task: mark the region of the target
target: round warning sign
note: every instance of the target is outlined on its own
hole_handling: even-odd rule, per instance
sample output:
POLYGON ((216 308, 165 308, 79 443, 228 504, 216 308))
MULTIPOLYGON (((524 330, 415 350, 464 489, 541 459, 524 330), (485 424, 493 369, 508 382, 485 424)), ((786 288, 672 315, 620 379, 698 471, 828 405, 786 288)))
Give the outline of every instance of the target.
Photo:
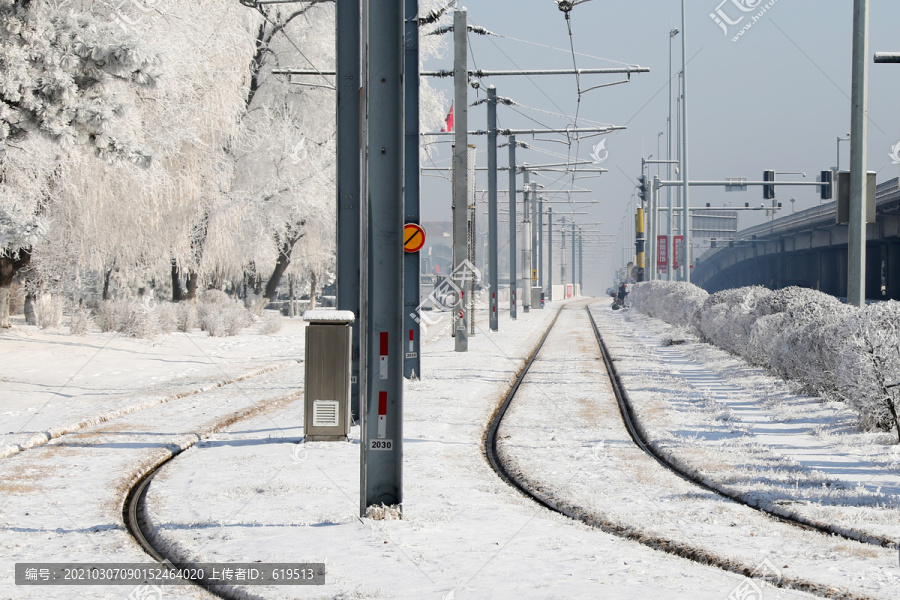
POLYGON ((404 248, 407 253, 412 253, 419 252, 423 247, 425 243, 426 234, 424 229, 420 226, 416 224, 406 224, 404 228, 404 248))

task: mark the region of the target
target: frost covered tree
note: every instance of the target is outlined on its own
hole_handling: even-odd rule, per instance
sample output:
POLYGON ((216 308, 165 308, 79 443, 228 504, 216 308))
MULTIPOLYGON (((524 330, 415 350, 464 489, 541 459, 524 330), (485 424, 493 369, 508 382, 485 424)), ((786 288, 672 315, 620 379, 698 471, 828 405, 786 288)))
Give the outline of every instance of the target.
POLYGON ((135 137, 152 153, 153 161, 141 170, 124 161, 111 164, 93 159, 84 153, 71 153, 60 167, 61 183, 48 213, 53 224, 45 240, 34 249, 33 259, 39 280, 72 295, 86 288, 102 287, 105 300, 115 280, 127 295, 140 288, 165 287, 174 264, 196 278, 202 257, 202 232, 210 215, 227 203, 232 170, 226 144, 238 128, 247 81, 246 65, 253 51, 246 10, 230 0, 197 0, 190 3, 171 2, 158 6, 151 18, 138 19, 143 13, 107 15, 130 24, 129 30, 156 57, 160 73, 152 89, 120 90, 120 96, 132 105, 125 122, 135 137))
POLYGON ((136 38, 92 14, 57 8, 48 3, 28 0, 0 0, 0 167, 0 326, 8 327, 9 289, 15 275, 30 263, 34 246, 46 229, 45 213, 55 184, 59 183, 56 153, 41 142, 51 141, 66 151, 78 146, 90 148, 97 156, 112 161, 125 160, 142 165, 149 163, 149 155, 118 124, 126 108, 117 96, 120 88, 133 86, 150 87, 156 82, 157 59, 144 51, 136 38))
MULTIPOLYGON (((335 95, 333 79, 329 77, 306 77, 296 83, 271 73, 275 67, 300 67, 311 70, 332 70, 335 61, 334 2, 320 0, 296 8, 258 7, 262 19, 256 34, 257 53, 251 65, 251 82, 247 97, 247 109, 242 136, 235 141, 236 165, 235 193, 243 195, 243 206, 249 207, 244 220, 243 253, 251 280, 256 281, 262 299, 275 299, 281 278, 292 269, 302 275, 327 276, 323 269, 333 269, 335 205, 335 95), (304 259, 294 263, 294 251, 304 259)), ((423 83, 421 113, 424 126, 433 127, 439 123, 446 109, 439 94, 423 83)), ((436 36, 423 37, 420 45, 423 58, 439 53, 443 42, 436 36)), ((446 0, 425 0, 420 3, 422 14, 433 14, 435 22, 447 5, 446 0)))

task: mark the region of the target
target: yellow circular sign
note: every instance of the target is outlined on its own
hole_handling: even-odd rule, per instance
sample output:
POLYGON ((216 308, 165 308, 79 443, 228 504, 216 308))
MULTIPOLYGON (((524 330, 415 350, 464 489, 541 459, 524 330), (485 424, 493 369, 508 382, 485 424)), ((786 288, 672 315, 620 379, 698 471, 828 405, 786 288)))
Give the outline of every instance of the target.
POLYGON ((416 224, 407 224, 404 228, 404 248, 407 253, 414 253, 420 251, 424 245, 426 236, 425 231, 422 227, 416 224))

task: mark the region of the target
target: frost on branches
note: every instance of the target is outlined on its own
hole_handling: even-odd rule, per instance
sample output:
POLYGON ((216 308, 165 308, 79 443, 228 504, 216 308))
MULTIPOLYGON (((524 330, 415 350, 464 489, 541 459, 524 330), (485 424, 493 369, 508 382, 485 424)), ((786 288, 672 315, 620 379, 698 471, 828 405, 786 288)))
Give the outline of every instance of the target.
POLYGON ((0 145, 0 150, 9 143, 16 143, 35 132, 67 145, 87 144, 104 158, 123 158, 142 164, 149 160, 148 153, 138 147, 126 136, 115 133, 111 125, 124 109, 117 97, 115 83, 122 82, 147 86, 152 85, 157 77, 155 57, 143 53, 136 39, 90 13, 73 13, 66 9, 57 10, 47 2, 0 0, 0 145))
POLYGON ((862 429, 896 430, 900 443, 900 301, 879 302, 860 309, 843 304, 835 297, 813 290, 794 287, 773 291, 760 287, 746 287, 727 290, 711 295, 691 284, 656 281, 636 284, 629 300, 639 310, 674 325, 691 329, 702 339, 777 373, 784 378, 800 382, 809 392, 843 400, 857 412, 862 429))

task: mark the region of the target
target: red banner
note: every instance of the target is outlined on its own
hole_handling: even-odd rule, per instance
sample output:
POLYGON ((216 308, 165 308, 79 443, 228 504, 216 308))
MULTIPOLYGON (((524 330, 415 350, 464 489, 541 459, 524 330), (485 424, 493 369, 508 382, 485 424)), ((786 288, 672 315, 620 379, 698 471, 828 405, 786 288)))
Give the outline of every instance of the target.
POLYGON ((684 235, 679 235, 677 236, 673 236, 673 247, 672 268, 676 269, 680 268, 682 260, 681 258, 681 254, 683 250, 684 242, 684 235))
POLYGON ((657 271, 662 274, 666 274, 668 265, 668 235, 659 235, 657 241, 657 271))

